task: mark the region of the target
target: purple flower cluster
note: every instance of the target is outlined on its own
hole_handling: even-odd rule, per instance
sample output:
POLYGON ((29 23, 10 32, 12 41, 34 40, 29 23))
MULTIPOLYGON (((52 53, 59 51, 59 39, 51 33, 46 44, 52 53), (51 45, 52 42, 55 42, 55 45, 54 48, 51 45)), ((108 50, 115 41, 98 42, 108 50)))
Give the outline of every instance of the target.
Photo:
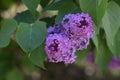
POLYGON ((59 62, 63 62, 61 61, 65 62, 65 64, 73 63, 74 62, 76 57, 74 53, 75 53, 75 48, 71 46, 71 40, 70 42, 69 38, 65 37, 60 34, 52 34, 54 35, 49 35, 46 40, 46 44, 45 49, 48 56, 50 62, 55 62, 55 63, 59 62))
POLYGON ((69 14, 64 17, 62 21, 63 27, 65 28, 66 32, 65 32, 68 37, 73 40, 74 44, 73 44, 76 48, 77 50, 81 50, 86 49, 89 43, 89 39, 92 38, 94 32, 93 27, 93 22, 91 18, 88 14, 82 13, 81 14, 79 13, 77 14, 69 14))
POLYGON ((65 64, 69 64, 74 62, 76 57, 75 53, 77 49, 78 50, 81 50, 86 49, 89 43, 90 39, 91 38, 92 38, 94 32, 93 29, 93 22, 91 18, 88 14, 83 13, 81 13, 76 14, 71 14, 65 15, 65 16, 60 24, 52 26, 49 27, 47 31, 47 35, 45 49, 47 55, 49 60, 49 62, 53 62, 57 63, 60 62, 64 62, 65 64))
POLYGON ((118 58, 115 56, 113 56, 108 66, 108 68, 109 70, 120 69, 120 58, 118 58))

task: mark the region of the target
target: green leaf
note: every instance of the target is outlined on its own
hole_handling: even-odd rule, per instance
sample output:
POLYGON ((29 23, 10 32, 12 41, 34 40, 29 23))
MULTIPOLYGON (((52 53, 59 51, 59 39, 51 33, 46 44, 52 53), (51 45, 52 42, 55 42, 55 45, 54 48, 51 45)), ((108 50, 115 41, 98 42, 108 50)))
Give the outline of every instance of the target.
POLYGON ((0 32, 6 34, 7 35, 11 35, 13 33, 17 26, 17 22, 13 19, 7 19, 3 20, 1 25, 2 25, 0 32))
POLYGON ((2 48, 8 46, 10 41, 10 36, 0 33, 0 48, 2 48))
POLYGON ((68 1, 70 2, 65 2, 60 8, 57 16, 55 20, 55 23, 58 24, 60 23, 65 15, 74 11, 74 9, 75 11, 77 7, 76 6, 72 1, 68 1))
POLYGON ((97 36, 99 33, 99 27, 96 27, 94 24, 94 31, 95 31, 93 36, 92 39, 93 42, 96 48, 98 49, 99 43, 98 36, 97 36))
POLYGON ((114 43, 116 50, 115 48, 116 52, 115 54, 118 56, 120 56, 120 27, 116 35, 115 34, 115 38, 114 42, 115 44, 114 43))
POLYGON ((113 54, 117 56, 116 52, 116 48, 115 43, 111 44, 110 40, 106 37, 107 44, 110 50, 113 54))
POLYGON ((15 17, 16 21, 18 21, 18 23, 22 22, 29 23, 33 23, 36 19, 37 21, 38 16, 38 12, 37 11, 34 17, 33 16, 30 12, 31 11, 27 10, 21 13, 18 13, 15 17))
POLYGON ((97 51, 95 59, 96 64, 100 67, 102 71, 105 71, 106 70, 110 60, 111 60, 112 56, 112 54, 110 50, 109 50, 107 46, 106 46, 102 43, 101 43, 98 50, 97 51))
POLYGON ((16 35, 16 38, 18 43, 23 50, 27 53, 31 52, 33 50, 39 46, 40 46, 41 43, 45 40, 46 34, 46 24, 43 22, 36 21, 31 27, 29 24, 25 23, 21 23, 18 28, 16 35))
POLYGON ((116 3, 120 5, 120 0, 114 0, 116 3))
POLYGON ((106 35, 107 42, 108 46, 112 52, 112 53, 116 53, 114 41, 115 35, 117 32, 119 28, 120 24, 120 7, 114 2, 109 2, 107 10, 103 18, 103 27, 105 31, 106 35))
POLYGON ((15 30, 17 26, 17 22, 13 19, 6 19, 2 21, 1 26, 2 26, 0 32, 0 48, 6 47, 9 43, 10 41, 10 37, 11 35, 15 30))
POLYGON ((107 5, 108 0, 79 0, 80 5, 80 9, 81 8, 83 12, 85 12, 89 13, 92 17, 94 21, 97 26, 100 24, 105 12, 107 5))
POLYGON ((93 42, 96 48, 97 49, 98 49, 99 43, 98 44, 98 39, 97 35, 94 35, 92 39, 93 42))
POLYGON ((80 8, 76 8, 75 10, 70 13, 76 14, 77 13, 81 13, 82 12, 80 8))
POLYGON ((46 10, 57 10, 66 2, 71 0, 62 0, 58 1, 56 0, 55 3, 49 5, 44 8, 44 12, 46 10))
POLYGON ((40 3, 40 5, 43 7, 41 8, 45 8, 51 0, 41 0, 40 3))
POLYGON ((24 80, 24 77, 22 73, 16 69, 12 69, 14 70, 9 71, 7 75, 6 76, 6 80, 24 80))
POLYGON ((22 0, 22 1, 28 8, 33 15, 33 17, 36 13, 36 8, 37 8, 40 1, 41 0, 22 0))
POLYGON ((44 44, 40 45, 40 47, 39 47, 30 53, 29 58, 32 63, 44 69, 45 69, 44 65, 44 61, 46 56, 46 54, 44 50, 44 45, 42 45, 44 44))

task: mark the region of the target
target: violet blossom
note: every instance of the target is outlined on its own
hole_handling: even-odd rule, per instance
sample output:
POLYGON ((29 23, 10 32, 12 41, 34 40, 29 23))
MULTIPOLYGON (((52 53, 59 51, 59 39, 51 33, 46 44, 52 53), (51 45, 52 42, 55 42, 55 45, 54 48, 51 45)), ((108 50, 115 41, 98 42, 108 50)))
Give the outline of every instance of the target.
POLYGON ((71 41, 69 41, 69 38, 65 37, 60 34, 52 34, 54 35, 49 35, 46 40, 46 43, 45 50, 49 60, 49 62, 53 62, 57 63, 60 62, 64 62, 66 64, 73 63, 74 62, 76 57, 75 54, 75 48, 71 46, 71 41))
POLYGON ((86 49, 89 44, 90 40, 92 37, 94 33, 93 26, 93 22, 91 18, 88 14, 84 13, 80 13, 76 14, 69 14, 65 15, 65 16, 61 22, 62 23, 52 26, 50 26, 47 31, 47 36, 45 46, 45 50, 49 60, 49 62, 53 62, 57 63, 60 62, 64 62, 66 64, 73 63, 75 61, 76 57, 75 53, 77 49, 78 50, 82 50, 86 49))

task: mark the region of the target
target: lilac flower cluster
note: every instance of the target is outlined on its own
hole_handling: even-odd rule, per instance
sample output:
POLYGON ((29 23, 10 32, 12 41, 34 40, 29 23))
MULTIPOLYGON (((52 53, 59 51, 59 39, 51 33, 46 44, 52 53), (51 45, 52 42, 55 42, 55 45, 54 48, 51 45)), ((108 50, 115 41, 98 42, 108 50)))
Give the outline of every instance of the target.
POLYGON ((91 18, 88 14, 80 13, 82 14, 78 13, 79 14, 69 14, 64 17, 62 21, 63 27, 65 28, 66 32, 65 31, 66 35, 68 35, 69 38, 72 39, 74 44, 73 44, 76 48, 77 50, 81 50, 86 49, 89 43, 90 38, 92 38, 94 32, 93 29, 93 22, 91 18))
POLYGON ((69 38, 65 37, 60 34, 52 34, 54 35, 49 35, 46 40, 46 44, 45 49, 48 56, 50 62, 57 62, 55 63, 59 62, 63 62, 61 61, 65 62, 65 64, 73 63, 74 62, 76 57, 74 53, 75 53, 75 48, 71 46, 71 40, 70 42, 69 38))
POLYGON ((65 16, 60 24, 52 26, 49 27, 47 31, 47 35, 45 47, 45 50, 49 60, 49 62, 53 62, 57 63, 60 62, 64 62, 65 64, 69 64, 74 62, 76 58, 75 52, 77 51, 75 50, 81 50, 86 49, 89 44, 90 38, 92 38, 94 32, 93 29, 93 22, 91 18, 88 14, 84 13, 79 13, 77 14, 71 14, 65 15, 65 16))

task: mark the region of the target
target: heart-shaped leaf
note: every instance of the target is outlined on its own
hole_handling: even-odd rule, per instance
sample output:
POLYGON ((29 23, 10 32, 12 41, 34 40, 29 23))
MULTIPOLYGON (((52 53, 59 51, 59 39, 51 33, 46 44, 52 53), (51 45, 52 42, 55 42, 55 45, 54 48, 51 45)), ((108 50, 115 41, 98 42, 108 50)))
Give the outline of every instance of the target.
POLYGON ((43 22, 37 21, 32 25, 25 23, 21 23, 18 28, 16 35, 16 39, 21 48, 27 53, 31 52, 33 50, 39 46, 41 45, 39 44, 42 44, 45 39, 46 35, 46 24, 43 22))

